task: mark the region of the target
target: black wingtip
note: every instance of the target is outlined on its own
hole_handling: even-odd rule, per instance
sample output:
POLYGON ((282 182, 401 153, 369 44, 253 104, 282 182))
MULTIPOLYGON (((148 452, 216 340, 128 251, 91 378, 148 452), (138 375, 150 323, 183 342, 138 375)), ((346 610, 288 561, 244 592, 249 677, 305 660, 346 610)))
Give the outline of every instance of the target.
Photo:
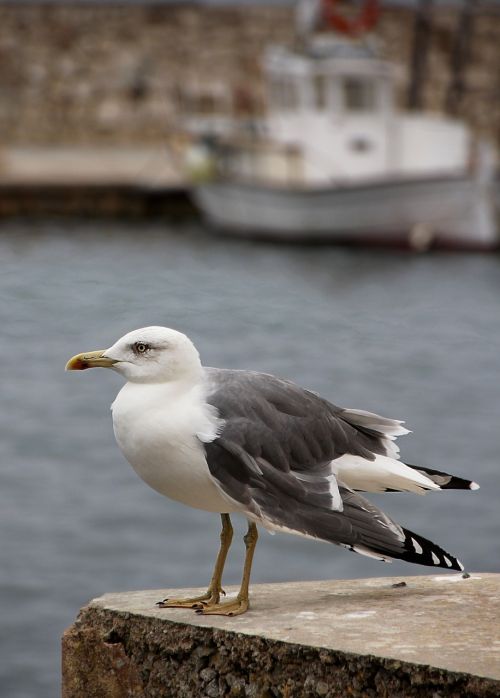
POLYGON ((447 484, 441 485, 441 489, 464 489, 475 490, 480 489, 479 483, 455 476, 451 476, 451 478, 447 484))
POLYGON ((480 486, 476 482, 440 471, 421 466, 406 464, 410 467, 431 479, 436 484, 443 490, 448 489, 477 490, 480 486))
POLYGON ((404 545, 405 549, 401 555, 401 559, 414 563, 428 566, 437 567, 464 572, 464 565, 456 558, 434 543, 425 538, 406 529, 402 529, 405 535, 404 545))

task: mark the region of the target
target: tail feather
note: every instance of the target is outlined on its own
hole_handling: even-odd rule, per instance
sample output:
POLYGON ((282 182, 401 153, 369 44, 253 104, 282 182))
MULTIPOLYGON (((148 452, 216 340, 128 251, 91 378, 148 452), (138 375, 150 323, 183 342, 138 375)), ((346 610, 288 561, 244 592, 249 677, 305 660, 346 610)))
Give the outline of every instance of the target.
POLYGON ((466 489, 474 490, 479 489, 479 485, 476 482, 446 473, 441 471, 435 470, 421 466, 407 464, 407 466, 427 477, 442 489, 466 489))

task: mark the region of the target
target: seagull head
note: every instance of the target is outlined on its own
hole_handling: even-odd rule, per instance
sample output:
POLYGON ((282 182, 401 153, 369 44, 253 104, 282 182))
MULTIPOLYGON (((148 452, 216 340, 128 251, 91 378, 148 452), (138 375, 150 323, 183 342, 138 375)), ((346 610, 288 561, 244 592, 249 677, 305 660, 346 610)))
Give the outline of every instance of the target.
POLYGON ((202 369, 198 352, 187 336, 173 329, 157 326, 151 326, 130 332, 119 339, 109 349, 81 353, 71 358, 66 365, 66 370, 81 370, 97 367, 111 368, 122 375, 129 381, 139 383, 160 383, 178 380, 199 378, 202 369))

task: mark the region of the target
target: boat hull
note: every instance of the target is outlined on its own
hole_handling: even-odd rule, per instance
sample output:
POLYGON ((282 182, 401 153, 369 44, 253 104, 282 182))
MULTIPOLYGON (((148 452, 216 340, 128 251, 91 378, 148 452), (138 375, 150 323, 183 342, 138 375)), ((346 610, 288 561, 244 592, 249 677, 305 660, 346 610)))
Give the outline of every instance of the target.
POLYGON ((218 230, 235 235, 286 241, 400 245, 418 248, 439 247, 473 249, 492 249, 498 247, 497 220, 498 214, 492 182, 482 182, 470 175, 452 175, 437 177, 386 180, 362 184, 310 188, 280 187, 233 181, 220 181, 199 185, 192 190, 194 200, 207 222, 218 230))

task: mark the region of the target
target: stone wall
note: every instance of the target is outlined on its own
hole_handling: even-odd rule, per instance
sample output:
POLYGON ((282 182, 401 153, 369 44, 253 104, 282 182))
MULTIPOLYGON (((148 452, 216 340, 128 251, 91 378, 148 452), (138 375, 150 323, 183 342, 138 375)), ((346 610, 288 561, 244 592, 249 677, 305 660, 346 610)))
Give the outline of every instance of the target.
MULTIPOLYGON (((163 5, 145 3, 127 6, 71 3, 20 4, 0 1, 0 131, 3 144, 15 145, 161 143, 166 141, 179 125, 179 93, 183 90, 198 90, 208 86, 228 95, 231 105, 244 95, 251 108, 259 109, 262 103, 259 56, 270 41, 289 44, 293 41, 293 12, 291 7, 204 7, 193 4, 163 5)), ((476 18, 469 65, 465 75, 468 88, 459 110, 477 130, 500 139, 500 118, 498 66, 500 62, 500 15, 489 10, 476 18)), ((435 13, 423 100, 425 108, 442 111, 450 78, 450 62, 459 15, 449 10, 435 13)), ((414 15, 409 9, 392 8, 384 10, 379 26, 387 57, 404 64, 399 97, 403 103, 407 92, 413 33, 414 15)))
MULTIPOLYGON (((500 694, 500 666, 498 660, 498 624, 494 611, 500 600, 500 575, 474 575, 467 579, 445 573, 441 575, 398 579, 385 578, 344 581, 254 585, 251 590, 251 609, 246 615, 234 617, 195 614, 192 609, 159 609, 154 603, 166 596, 191 596, 201 590, 158 590, 107 594, 86 606, 63 638, 63 698, 321 698, 497 698, 500 694)), ((228 588, 229 597, 237 590, 228 588)))

